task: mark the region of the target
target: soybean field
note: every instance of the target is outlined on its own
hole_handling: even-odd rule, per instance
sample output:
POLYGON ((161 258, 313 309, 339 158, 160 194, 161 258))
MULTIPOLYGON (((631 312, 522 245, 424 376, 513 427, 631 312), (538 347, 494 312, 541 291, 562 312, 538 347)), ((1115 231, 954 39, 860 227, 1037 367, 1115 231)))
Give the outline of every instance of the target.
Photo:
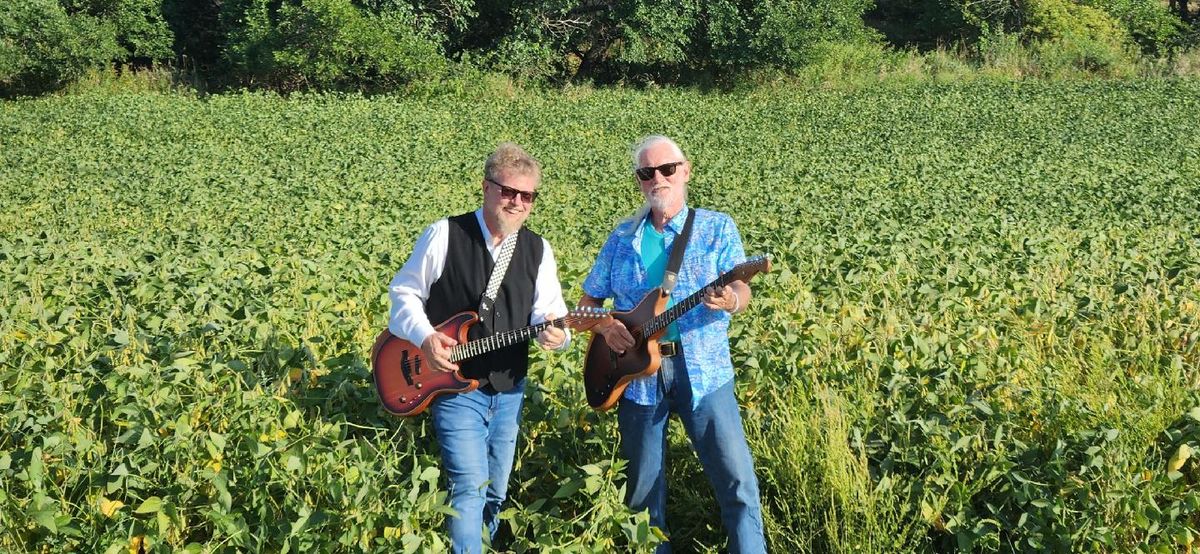
MULTIPOLYGON (((528 225, 552 243, 570 305, 612 225, 640 204, 628 148, 640 136, 658 132, 676 138, 694 163, 688 203, 731 214, 750 254, 771 253, 774 269, 753 281, 754 301, 730 328, 737 387, 761 486, 768 543, 774 552, 1191 552, 1200 518, 1200 341, 1200 81, 1145 81, 880 85, 844 90, 777 86, 726 93, 674 90, 573 89, 422 97, 240 94, 207 96, 94 93, 0 102, 0 552, 442 552, 449 546, 441 530, 447 508, 429 416, 401 420, 382 411, 371 388, 368 352, 387 319, 386 286, 426 224, 479 206, 483 159, 499 141, 517 141, 543 162, 545 179, 528 225)), ((518 453, 496 550, 518 552, 648 551, 663 534, 622 504, 624 480, 614 413, 595 413, 585 404, 581 376, 584 335, 564 353, 534 351, 518 453)), ((725 546, 716 504, 680 426, 673 424, 669 468, 669 534, 676 552, 716 552, 725 546)))

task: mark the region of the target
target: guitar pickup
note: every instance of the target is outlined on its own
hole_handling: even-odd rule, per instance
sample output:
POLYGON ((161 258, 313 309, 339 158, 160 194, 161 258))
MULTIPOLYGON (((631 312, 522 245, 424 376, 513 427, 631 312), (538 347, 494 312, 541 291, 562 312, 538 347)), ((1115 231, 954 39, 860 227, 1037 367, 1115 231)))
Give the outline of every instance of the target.
POLYGON ((415 356, 410 359, 409 352, 406 350, 402 353, 400 365, 401 370, 400 372, 409 387, 414 385, 413 373, 415 373, 414 366, 419 369, 420 356, 415 356))

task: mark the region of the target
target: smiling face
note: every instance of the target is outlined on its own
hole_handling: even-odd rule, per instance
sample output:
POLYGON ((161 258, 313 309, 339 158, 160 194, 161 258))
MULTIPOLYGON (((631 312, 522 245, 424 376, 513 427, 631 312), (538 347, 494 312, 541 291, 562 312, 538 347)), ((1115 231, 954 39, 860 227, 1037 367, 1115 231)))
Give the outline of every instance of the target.
POLYGON ((535 175, 529 175, 513 170, 499 170, 493 177, 483 179, 482 186, 484 196, 483 209, 484 220, 493 236, 497 238, 516 232, 526 221, 533 207, 533 201, 527 193, 535 193, 541 180, 535 175))
POLYGON ((672 144, 665 142, 657 142, 643 149, 638 157, 638 168, 656 168, 649 179, 644 179, 634 173, 645 199, 656 213, 671 216, 681 210, 685 202, 687 183, 690 177, 690 164, 672 144), (664 175, 663 166, 668 164, 677 164, 666 168, 668 173, 675 169, 671 175, 664 175))

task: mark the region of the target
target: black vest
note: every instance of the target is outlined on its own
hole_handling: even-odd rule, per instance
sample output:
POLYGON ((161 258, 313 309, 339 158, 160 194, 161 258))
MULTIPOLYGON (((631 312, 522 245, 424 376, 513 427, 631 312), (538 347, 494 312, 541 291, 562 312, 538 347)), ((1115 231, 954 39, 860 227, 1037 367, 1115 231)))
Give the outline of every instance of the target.
MULTIPOLYGON (((435 326, 461 311, 478 311, 494 262, 487 248, 475 212, 449 218, 448 245, 444 268, 439 278, 431 287, 425 310, 427 317, 435 326)), ((543 241, 539 235, 523 227, 519 231, 515 250, 497 295, 491 316, 471 327, 468 336, 472 340, 496 333, 529 326, 537 275, 543 253, 543 241)), ((458 363, 464 376, 475 379, 488 378, 495 390, 504 390, 523 379, 527 371, 529 354, 527 342, 521 342, 458 363)))

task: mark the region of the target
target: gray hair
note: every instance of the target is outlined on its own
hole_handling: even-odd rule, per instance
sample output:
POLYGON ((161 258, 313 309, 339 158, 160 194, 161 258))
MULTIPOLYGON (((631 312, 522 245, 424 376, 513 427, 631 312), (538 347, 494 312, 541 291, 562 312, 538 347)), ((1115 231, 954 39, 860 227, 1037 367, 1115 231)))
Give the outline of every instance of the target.
POLYGON ((648 135, 637 142, 631 150, 633 168, 636 169, 640 166, 640 158, 643 153, 651 147, 661 143, 666 143, 677 156, 682 160, 686 161, 687 159, 682 150, 675 141, 664 135, 648 135))
MULTIPOLYGON (((640 166, 642 154, 652 147, 661 143, 667 144, 676 155, 683 161, 687 161, 687 158, 677 143, 666 135, 647 135, 636 143, 631 150, 632 156, 632 166, 635 171, 640 166)), ((635 233, 640 223, 651 212, 652 207, 649 201, 644 201, 642 205, 630 215, 620 220, 618 226, 629 224, 625 235, 630 236, 635 233)), ((687 197, 687 190, 685 185, 684 194, 685 204, 687 197)))

